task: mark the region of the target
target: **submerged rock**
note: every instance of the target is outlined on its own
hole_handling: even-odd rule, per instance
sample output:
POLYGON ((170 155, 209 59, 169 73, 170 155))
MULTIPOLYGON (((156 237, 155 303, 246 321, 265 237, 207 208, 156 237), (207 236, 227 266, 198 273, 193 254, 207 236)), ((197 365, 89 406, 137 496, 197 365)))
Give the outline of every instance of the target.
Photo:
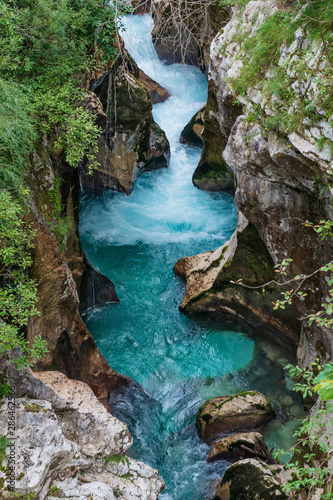
POLYGON ((285 500, 289 497, 283 492, 280 482, 274 477, 275 469, 263 463, 253 459, 245 459, 230 466, 225 473, 222 481, 215 495, 212 500, 235 500, 239 499, 254 500, 285 500))
POLYGON ((201 438, 207 441, 217 438, 220 434, 234 432, 240 430, 251 430, 274 418, 275 414, 267 398, 262 394, 256 391, 249 391, 231 396, 223 396, 215 398, 209 400, 200 407, 196 419, 196 424, 201 438))
POLYGON ((203 144, 202 139, 202 134, 204 125, 203 118, 205 109, 204 105, 192 118, 186 125, 182 131, 180 137, 180 142, 185 143, 189 145, 202 147, 203 144))
POLYGON ((250 432, 248 433, 239 433, 224 437, 214 445, 209 454, 207 460, 209 463, 217 460, 225 460, 232 462, 247 458, 255 458, 270 463, 273 461, 263 437, 259 432, 250 432))

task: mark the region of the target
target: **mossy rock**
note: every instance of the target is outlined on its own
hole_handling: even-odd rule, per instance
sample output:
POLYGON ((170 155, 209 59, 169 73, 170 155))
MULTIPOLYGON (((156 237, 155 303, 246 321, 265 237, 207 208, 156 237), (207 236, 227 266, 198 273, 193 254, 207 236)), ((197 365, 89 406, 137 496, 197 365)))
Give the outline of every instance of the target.
POLYGON ((39 405, 35 404, 24 404, 26 411, 26 412, 33 413, 40 413, 38 412, 42 409, 41 408, 39 405))
MULTIPOLYGON (((233 194, 235 190, 234 181, 234 176, 233 172, 223 159, 222 154, 226 146, 228 133, 224 134, 217 119, 218 111, 216 96, 216 89, 209 89, 207 103, 205 107, 205 111, 203 116, 204 126, 202 134, 203 148, 201 158, 192 178, 194 185, 201 189, 209 191, 225 191, 233 194)), ((230 106, 231 113, 230 124, 240 111, 236 107, 230 106)))
POLYGON ((214 289, 218 290, 222 289, 226 286, 230 286, 231 281, 235 282, 241 278, 245 284, 252 286, 257 286, 266 283, 275 278, 274 265, 273 261, 266 247, 261 239, 257 230, 251 223, 245 229, 237 234, 237 249, 231 261, 222 268, 214 283, 214 289))
POLYGON ((229 433, 241 430, 246 431, 259 427, 266 422, 274 418, 275 414, 267 398, 262 394, 256 391, 248 391, 229 396, 222 396, 211 399, 203 404, 199 409, 196 419, 197 428, 202 439, 209 442, 223 434, 229 433))
POLYGON ((288 497, 283 491, 280 485, 274 477, 272 472, 268 465, 253 459, 247 459, 235 463, 227 469, 220 485, 212 500, 286 500, 288 497))

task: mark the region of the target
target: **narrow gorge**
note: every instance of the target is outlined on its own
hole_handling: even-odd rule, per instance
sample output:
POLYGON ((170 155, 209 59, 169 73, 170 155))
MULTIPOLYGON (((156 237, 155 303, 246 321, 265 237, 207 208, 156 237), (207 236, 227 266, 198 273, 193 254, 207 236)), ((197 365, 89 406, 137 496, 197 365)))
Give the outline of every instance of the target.
POLYGON ((332 171, 333 167, 332 24, 333 9, 327 0, 227 0, 183 3, 175 0, 132 1, 132 6, 100 0, 65 0, 61 3, 36 0, 1 2, 4 56, 0 62, 0 116, 4 116, 0 142, 0 408, 0 499, 151 500, 332 500, 333 388, 332 171))

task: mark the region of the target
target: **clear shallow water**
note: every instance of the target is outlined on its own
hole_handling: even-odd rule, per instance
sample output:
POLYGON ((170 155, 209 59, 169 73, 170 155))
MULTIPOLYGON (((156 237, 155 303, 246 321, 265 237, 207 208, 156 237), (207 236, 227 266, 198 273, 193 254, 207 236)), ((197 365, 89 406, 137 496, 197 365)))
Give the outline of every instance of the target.
POLYGON ((291 416, 302 417, 298 399, 288 390, 281 366, 287 359, 281 349, 244 332, 240 326, 204 318, 193 320, 181 314, 178 309, 184 293, 184 285, 173 273, 173 266, 180 257, 214 249, 224 243, 231 236, 236 224, 236 212, 233 198, 225 194, 211 194, 195 189, 190 178, 200 158, 200 150, 179 144, 181 129, 206 100, 207 81, 198 68, 177 65, 165 66, 158 60, 150 40, 151 20, 149 16, 135 16, 126 21, 128 28, 124 36, 126 45, 142 69, 150 76, 169 89, 173 94, 168 101, 154 106, 154 118, 166 132, 170 142, 172 154, 169 168, 145 174, 139 178, 131 197, 110 191, 101 196, 84 196, 81 203, 80 216, 80 235, 87 256, 101 271, 112 279, 121 302, 89 311, 84 318, 100 350, 114 369, 129 376, 138 383, 138 387, 126 388, 115 397, 112 405, 115 415, 127 422, 135 440, 130 454, 157 468, 168 486, 159 497, 164 500, 202 500, 209 497, 209 487, 220 478, 227 463, 206 464, 209 447, 200 441, 195 428, 195 416, 200 405, 209 398, 250 389, 262 390, 272 402, 279 417, 263 429, 269 446, 287 446, 296 423, 291 416))

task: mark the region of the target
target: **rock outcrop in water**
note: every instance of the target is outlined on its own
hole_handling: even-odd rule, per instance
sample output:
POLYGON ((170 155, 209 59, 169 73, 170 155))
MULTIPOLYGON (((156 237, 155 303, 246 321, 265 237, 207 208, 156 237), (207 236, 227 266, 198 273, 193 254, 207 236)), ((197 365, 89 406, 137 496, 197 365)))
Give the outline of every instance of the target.
MULTIPOLYGON (((282 482, 280 476, 282 466, 269 466, 254 459, 247 459, 236 463, 229 467, 225 473, 222 481, 215 495, 212 500, 229 500, 241 498, 245 498, 248 500, 256 500, 260 498, 262 500, 285 500, 289 497, 283 491, 281 487, 282 482)), ((285 473, 282 471, 283 479, 285 483, 285 473)))
MULTIPOLYGON (((133 442, 126 425, 110 414, 96 398, 91 389, 83 382, 69 379, 61 373, 54 371, 34 373, 29 368, 17 369, 9 355, 0 358, 0 366, 9 383, 15 387, 15 401, 4 401, 0 417, 0 428, 6 428, 15 403, 16 424, 15 435, 17 439, 13 448, 16 461, 16 477, 15 494, 21 497, 37 498, 41 500, 53 498, 76 498, 82 500, 112 500, 116 498, 127 500, 135 498, 143 500, 156 500, 164 485, 156 470, 136 460, 124 456, 133 442)), ((0 498, 13 498, 13 494, 8 490, 9 480, 5 472, 9 457, 9 453, 3 460, 0 476, 0 498)))
POLYGON ((144 172, 158 168, 167 167, 169 163, 170 153, 169 143, 163 131, 154 121, 152 115, 152 101, 150 91, 153 92, 155 102, 168 97, 167 90, 163 95, 160 87, 140 71, 135 62, 129 55, 124 48, 113 65, 92 87, 100 102, 100 109, 99 116, 105 115, 101 125, 104 131, 99 140, 97 159, 99 166, 92 173, 88 171, 89 165, 85 166, 81 178, 82 188, 99 190, 112 189, 130 194, 134 187, 135 180, 144 172), (146 86, 140 82, 145 81, 146 86))
POLYGON ((205 106, 203 106, 192 118, 186 125, 182 131, 180 138, 180 142, 191 146, 195 146, 202 147, 203 144, 202 139, 202 135, 204 127, 203 117, 205 110, 205 106))
POLYGON ((226 460, 229 462, 234 462, 241 459, 252 458, 258 459, 270 463, 273 461, 263 437, 259 432, 250 432, 246 433, 239 433, 224 437, 214 445, 209 454, 207 460, 209 463, 218 460, 226 460))
MULTIPOLYGON (((282 288, 278 286, 268 287, 264 295, 260 289, 245 288, 233 283, 241 279, 245 285, 258 286, 272 279, 275 265, 287 257, 293 259, 286 276, 309 275, 331 260, 333 251, 331 242, 323 242, 311 228, 304 227, 303 221, 317 222, 332 218, 332 200, 330 184, 331 169, 333 165, 327 146, 320 148, 317 139, 332 140, 332 130, 326 117, 317 109, 321 119, 314 125, 305 119, 298 131, 283 134, 261 124, 288 103, 275 96, 270 100, 258 90, 249 85, 244 95, 237 95, 237 100, 230 80, 238 75, 242 64, 241 46, 236 36, 242 29, 253 34, 266 18, 279 10, 276 0, 264 1, 250 1, 243 11, 235 8, 230 22, 221 30, 212 43, 209 76, 209 87, 215 98, 214 120, 226 145, 221 142, 213 151, 220 156, 223 148, 223 160, 234 173, 236 190, 235 200, 239 211, 239 228, 223 248, 208 254, 191 258, 179 263, 177 267, 186 268, 187 288, 181 307, 185 312, 203 312, 212 310, 241 317, 254 327, 274 329, 299 342, 298 357, 301 365, 307 365, 319 355, 322 360, 333 359, 332 335, 329 330, 314 323, 310 327, 307 321, 298 322, 297 318, 305 318, 308 314, 319 311, 328 294, 327 274, 316 273, 304 283, 308 296, 294 299, 295 310, 288 306, 285 311, 273 310, 271 302, 280 299, 282 288), (248 223, 247 229, 240 229, 244 215, 248 223), (224 248, 227 257, 221 255, 224 248)), ((292 88, 296 96, 304 91, 309 102, 313 101, 317 86, 310 75, 315 60, 318 79, 326 70, 322 62, 323 50, 298 30, 293 44, 281 47, 279 65, 300 81, 304 78, 295 69, 303 51, 308 85, 295 83, 292 88)), ((262 74, 267 82, 272 77, 272 73, 268 70, 262 74)))
POLYGON ((295 311, 291 308, 286 311, 274 311, 272 302, 278 297, 283 288, 273 283, 263 291, 262 285, 275 279, 274 263, 258 232, 253 224, 249 224, 248 220, 239 212, 238 216, 238 226, 232 237, 221 247, 214 252, 207 252, 203 254, 190 257, 184 257, 177 262, 174 269, 175 273, 186 278, 186 293, 179 308, 187 314, 192 314, 204 313, 208 311, 228 318, 241 320, 258 330, 262 330, 265 334, 285 342, 287 336, 293 344, 298 341, 299 323, 295 311), (242 278, 248 286, 257 287, 253 290, 235 283, 242 278))
POLYGON ((224 396, 213 398, 203 404, 199 409, 197 414, 196 423, 201 438, 207 441, 217 438, 220 434, 231 433, 240 430, 247 431, 258 427, 264 423, 274 418, 275 414, 267 398, 262 394, 256 391, 249 391, 231 396, 224 396))

